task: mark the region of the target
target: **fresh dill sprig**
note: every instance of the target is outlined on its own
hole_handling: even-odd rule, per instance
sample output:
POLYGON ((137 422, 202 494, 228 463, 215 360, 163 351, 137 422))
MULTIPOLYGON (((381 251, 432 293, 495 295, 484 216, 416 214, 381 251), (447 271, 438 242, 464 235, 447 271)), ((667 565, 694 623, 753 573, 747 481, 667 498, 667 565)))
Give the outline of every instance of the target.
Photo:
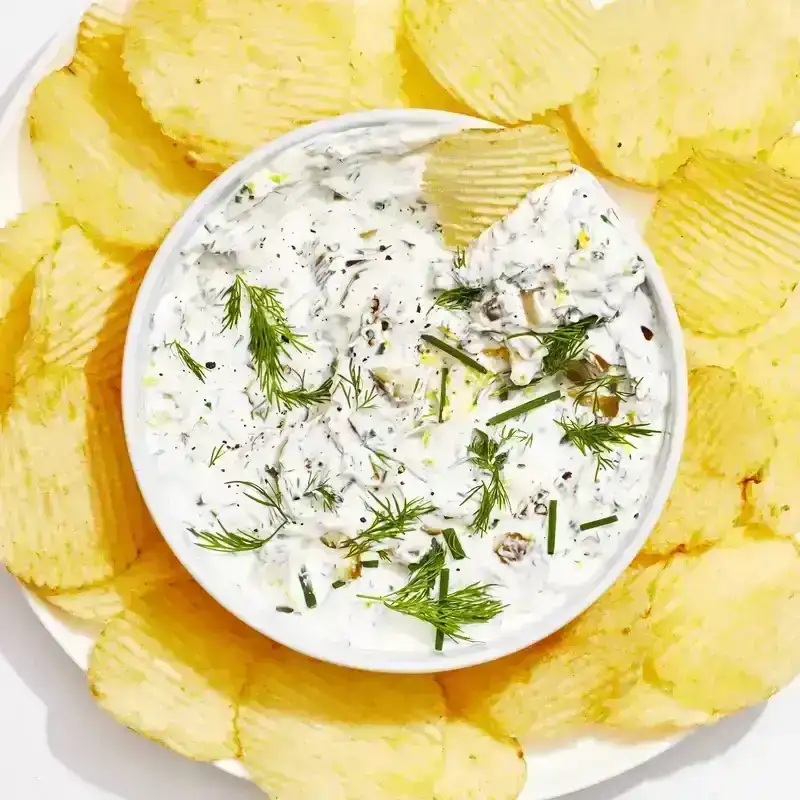
POLYGON ((413 573, 407 584, 394 592, 393 596, 408 598, 420 596, 427 596, 434 588, 436 581, 445 565, 446 559, 446 552, 437 539, 433 539, 430 548, 413 568, 413 573))
POLYGON ((249 337, 249 351, 263 392, 270 403, 274 402, 282 396, 286 376, 284 362, 292 349, 298 351, 311 349, 305 342, 303 336, 296 333, 288 323, 284 308, 279 298, 280 292, 275 289, 249 285, 241 275, 237 275, 233 283, 221 296, 226 300, 223 321, 223 330, 233 329, 242 318, 242 300, 246 294, 250 304, 249 337))
POLYGON ((222 532, 199 530, 193 527, 188 529, 191 534, 197 538, 197 546, 217 552, 228 553, 246 552, 260 549, 265 544, 274 536, 277 531, 266 538, 259 537, 256 533, 242 530, 230 531, 226 529, 222 522, 217 518, 217 522, 222 532))
POLYGON ((529 331, 508 336, 508 340, 524 336, 534 336, 538 342, 546 348, 547 352, 542 361, 542 372, 544 376, 551 376, 563 371, 569 363, 579 358, 584 352, 588 338, 588 331, 601 324, 602 320, 596 316, 589 316, 577 322, 561 326, 552 331, 543 332, 529 331))
POLYGON ((507 429, 504 427, 501 432, 501 441, 516 441, 524 447, 527 448, 532 446, 534 441, 534 434, 532 433, 527 434, 519 428, 515 428, 507 429))
POLYGON ((409 532, 421 517, 434 511, 436 507, 421 498, 399 500, 395 495, 383 500, 372 494, 374 504, 366 506, 373 516, 373 520, 367 528, 348 540, 349 549, 346 557, 356 557, 370 550, 372 546, 389 539, 401 538, 409 532))
POLYGON ((214 447, 212 450, 208 466, 213 467, 221 457, 226 453, 226 447, 223 443, 219 445, 214 447))
POLYGON ((204 383, 206 376, 206 368, 194 359, 183 345, 174 339, 169 345, 182 361, 185 365, 200 381, 204 383))
POLYGON ((641 380, 631 381, 631 390, 622 388, 626 380, 626 375, 615 370, 610 370, 601 375, 587 380, 581 384, 579 389, 574 396, 574 404, 576 408, 580 405, 590 406, 594 415, 598 416, 602 410, 603 398, 614 398, 618 401, 633 398, 641 380))
POLYGON ((454 288, 442 290, 438 295, 433 305, 452 311, 463 311, 468 310, 474 303, 478 302, 484 293, 483 287, 472 287, 457 280, 458 285, 454 288))
POLYGON ((325 512, 332 512, 342 501, 341 496, 334 491, 330 486, 330 482, 328 477, 322 478, 309 476, 309 480, 306 488, 303 493, 303 496, 318 499, 322 506, 325 512))
POLYGON ((368 390, 366 389, 360 367, 356 367, 351 359, 349 367, 349 378, 339 374, 340 381, 339 385, 341 388, 349 408, 354 411, 367 410, 375 408, 375 400, 378 394, 376 387, 374 385, 368 390))
POLYGON ((626 445, 635 447, 633 440, 639 437, 648 437, 661 432, 646 425, 633 423, 622 423, 614 424, 595 421, 581 421, 577 419, 563 419, 555 421, 564 431, 563 440, 576 446, 582 455, 594 455, 597 460, 595 480, 601 469, 611 468, 614 462, 609 456, 616 448, 626 445))
POLYGON ((484 480, 470 491, 462 501, 462 505, 479 493, 478 508, 471 523, 471 528, 480 534, 485 534, 488 530, 492 514, 509 506, 510 500, 501 475, 509 454, 501 450, 511 437, 502 435, 499 441, 492 439, 483 431, 475 429, 468 450, 468 459, 479 469, 490 474, 488 481, 484 480))
POLYGON ((324 404, 330 401, 333 389, 333 378, 329 377, 324 382, 314 389, 307 389, 301 381, 300 387, 289 390, 284 389, 279 392, 277 396, 277 404, 285 409, 290 410, 301 408, 310 408, 311 406, 324 404))
POLYGON ((243 486, 250 490, 243 492, 244 496, 257 503, 273 510, 282 518, 284 522, 288 522, 290 518, 282 504, 282 494, 276 480, 272 486, 268 483, 262 486, 253 482, 240 480, 226 482, 226 485, 230 485, 243 486))
POLYGON ((463 269, 467 267, 466 249, 458 247, 456 250, 453 257, 453 269, 463 269))

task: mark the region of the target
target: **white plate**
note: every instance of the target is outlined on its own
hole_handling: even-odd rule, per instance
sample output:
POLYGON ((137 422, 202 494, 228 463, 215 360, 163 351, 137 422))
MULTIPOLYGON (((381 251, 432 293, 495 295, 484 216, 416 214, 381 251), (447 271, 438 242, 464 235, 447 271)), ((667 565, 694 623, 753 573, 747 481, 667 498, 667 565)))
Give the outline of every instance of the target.
MULTIPOLYGON (((519 800, 548 800, 589 787, 624 773, 650 760, 673 746, 681 737, 631 743, 584 737, 563 746, 548 748, 525 748, 530 778, 519 800)), ((27 135, 25 111, 32 90, 43 76, 70 60, 77 22, 62 32, 48 45, 30 68, 0 117, 0 175, 4 176, 0 189, 0 224, 36 202, 48 198, 27 135)), ((89 654, 98 629, 78 623, 26 591, 27 600, 40 621, 71 659, 83 670, 87 669, 89 654)), ((640 221, 646 219, 652 207, 652 194, 610 185, 609 190, 617 201, 640 221)), ((242 766, 232 760, 216 764, 224 771, 247 778, 242 766)))

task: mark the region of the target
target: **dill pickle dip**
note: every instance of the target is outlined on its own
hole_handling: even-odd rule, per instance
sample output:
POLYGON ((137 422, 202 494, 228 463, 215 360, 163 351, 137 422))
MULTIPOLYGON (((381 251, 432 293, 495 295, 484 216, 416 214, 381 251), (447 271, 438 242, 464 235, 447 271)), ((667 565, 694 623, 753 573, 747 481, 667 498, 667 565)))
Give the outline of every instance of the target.
POLYGON ((551 613, 580 585, 595 578, 633 527, 654 478, 669 400, 664 335, 646 287, 646 246, 594 177, 583 169, 531 192, 518 207, 463 251, 446 247, 434 208, 422 196, 427 142, 446 131, 388 127, 336 134, 286 151, 212 212, 183 251, 151 321, 144 399, 148 445, 172 508, 199 555, 239 584, 262 615, 286 615, 318 638, 362 648, 422 652, 491 640, 551 613))

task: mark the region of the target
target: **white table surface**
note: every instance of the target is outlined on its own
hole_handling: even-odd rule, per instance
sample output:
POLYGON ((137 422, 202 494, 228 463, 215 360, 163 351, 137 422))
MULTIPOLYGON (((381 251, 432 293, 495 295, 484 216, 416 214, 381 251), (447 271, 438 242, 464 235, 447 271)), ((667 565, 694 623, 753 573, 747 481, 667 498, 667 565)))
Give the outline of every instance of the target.
MULTIPOLYGON (((25 603, 14 580, 0 570, 0 799, 5 800, 255 800, 262 796, 253 787, 206 765, 194 764, 139 737, 115 723, 92 703, 82 674, 41 627, 25 603)), ((795 767, 800 753, 800 682, 767 704, 724 721, 714 728, 697 732, 661 757, 617 779, 572 796, 570 800, 723 800, 749 800, 768 796, 773 800, 798 798, 795 767)), ((67 18, 85 4, 85 0, 0 0, 0 110, 6 93, 30 59, 67 18)))

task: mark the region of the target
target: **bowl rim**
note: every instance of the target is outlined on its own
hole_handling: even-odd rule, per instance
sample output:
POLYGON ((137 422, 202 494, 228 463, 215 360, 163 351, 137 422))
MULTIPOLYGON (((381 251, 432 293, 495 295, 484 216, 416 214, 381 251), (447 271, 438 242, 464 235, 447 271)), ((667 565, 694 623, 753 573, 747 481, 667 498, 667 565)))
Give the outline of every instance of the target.
POLYGON ((485 120, 451 112, 421 109, 398 109, 349 113, 300 127, 256 149, 213 180, 173 225, 153 258, 138 291, 126 333, 122 374, 122 417, 127 448, 142 497, 160 533, 183 566, 213 599, 250 627, 273 640, 305 655, 340 666, 376 672, 416 674, 443 672, 492 661, 535 644, 569 623, 605 593, 640 551, 660 515, 673 484, 681 457, 688 413, 688 380, 683 338, 675 307, 664 277, 647 248, 646 282, 660 321, 668 338, 667 356, 670 384, 668 413, 670 431, 663 441, 666 452, 660 474, 653 476, 654 485, 647 510, 629 536, 629 542, 614 553, 597 580, 581 585, 558 609, 541 619, 485 643, 477 643, 441 653, 423 653, 371 650, 352 647, 344 643, 318 640, 306 631, 293 636, 290 629, 277 630, 249 604, 236 601, 240 594, 227 578, 215 582, 199 571, 194 561, 183 557, 185 532, 175 530, 174 521, 166 519, 140 418, 143 389, 139 374, 143 339, 147 343, 149 331, 148 320, 158 301, 163 274, 179 255, 181 249, 210 210, 229 197, 244 180, 282 152, 317 138, 356 129, 391 125, 451 125, 456 129, 500 127, 485 120))

